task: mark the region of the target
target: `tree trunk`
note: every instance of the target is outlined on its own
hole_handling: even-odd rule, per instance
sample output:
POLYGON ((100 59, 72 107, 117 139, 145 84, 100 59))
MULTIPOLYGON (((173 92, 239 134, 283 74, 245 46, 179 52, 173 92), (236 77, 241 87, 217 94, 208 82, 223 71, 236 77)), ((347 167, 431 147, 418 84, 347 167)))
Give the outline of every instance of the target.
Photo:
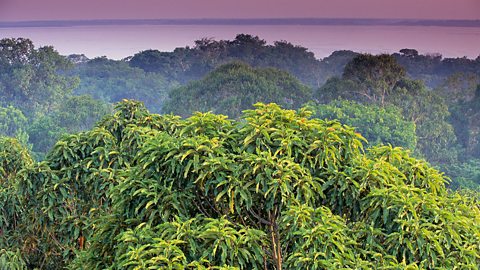
POLYGON ((277 210, 275 209, 274 211, 269 213, 269 217, 271 240, 272 256, 274 265, 277 270, 282 270, 282 254, 279 236, 277 221, 277 210))

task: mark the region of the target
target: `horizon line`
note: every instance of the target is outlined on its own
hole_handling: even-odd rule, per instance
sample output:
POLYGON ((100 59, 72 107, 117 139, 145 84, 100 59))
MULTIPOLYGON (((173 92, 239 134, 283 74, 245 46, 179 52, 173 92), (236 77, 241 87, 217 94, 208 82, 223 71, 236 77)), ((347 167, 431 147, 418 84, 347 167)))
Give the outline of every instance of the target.
POLYGON ((85 26, 130 25, 332 25, 373 26, 373 25, 396 26, 439 26, 462 27, 480 27, 480 19, 413 19, 409 18, 405 19, 399 18, 336 18, 293 17, 289 18, 178 18, 156 19, 78 19, 70 20, 66 19, 58 20, 32 20, 10 21, 0 21, 0 28, 33 27, 62 27, 85 26))

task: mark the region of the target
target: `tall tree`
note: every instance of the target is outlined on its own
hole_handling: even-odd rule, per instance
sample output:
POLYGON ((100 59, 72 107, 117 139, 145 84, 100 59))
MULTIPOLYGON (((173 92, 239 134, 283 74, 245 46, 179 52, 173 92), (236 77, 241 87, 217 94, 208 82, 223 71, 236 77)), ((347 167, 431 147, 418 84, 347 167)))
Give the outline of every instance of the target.
POLYGON ((405 77, 406 73, 404 68, 398 64, 394 57, 386 54, 378 55, 361 54, 356 57, 345 66, 343 77, 344 79, 353 81, 357 85, 356 89, 351 89, 352 93, 371 102, 380 103, 382 106, 385 105, 385 98, 393 92, 394 88, 399 80, 405 77))
POLYGON ((346 65, 344 73, 341 78, 335 77, 331 78, 314 94, 318 102, 327 103, 338 98, 357 101, 363 103, 373 103, 383 107, 393 105, 401 109, 403 116, 406 120, 411 121, 416 125, 417 143, 417 153, 434 163, 446 163, 456 160, 458 152, 456 148, 456 137, 452 126, 448 121, 450 114, 445 100, 440 96, 427 88, 422 81, 409 79, 406 75, 405 70, 398 64, 393 56, 385 55, 374 56, 370 55, 359 55, 346 65))

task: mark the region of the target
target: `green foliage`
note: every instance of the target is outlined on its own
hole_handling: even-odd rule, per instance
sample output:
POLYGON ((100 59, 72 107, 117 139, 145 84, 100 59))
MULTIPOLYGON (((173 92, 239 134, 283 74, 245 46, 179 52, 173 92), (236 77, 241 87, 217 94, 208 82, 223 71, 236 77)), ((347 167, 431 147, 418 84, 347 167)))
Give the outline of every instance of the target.
POLYGON ((402 110, 403 119, 415 123, 417 142, 416 153, 434 163, 440 164, 454 162, 458 155, 455 132, 452 126, 448 121, 450 114, 447 104, 440 96, 426 88, 423 82, 408 79, 403 69, 392 56, 384 55, 375 56, 369 55, 359 55, 346 65, 342 78, 330 78, 324 86, 319 89, 315 95, 319 102, 325 103, 339 98, 369 104, 374 104, 384 107, 392 104, 402 110))
POLYGON ((442 96, 449 105, 449 106, 471 101, 475 96, 475 91, 477 86, 480 82, 480 74, 470 73, 463 73, 459 72, 451 75, 446 78, 435 90, 435 92, 442 96))
POLYGON ((61 56, 51 47, 42 47, 35 49, 33 43, 27 39, 20 38, 16 39, 0 39, 0 104, 5 105, 11 105, 19 109, 26 115, 30 117, 49 112, 56 106, 61 103, 62 98, 70 93, 77 83, 77 79, 61 75, 60 72, 65 70, 71 67, 71 63, 65 58, 61 56))
POLYGON ((155 112, 160 112, 168 92, 175 84, 168 81, 159 74, 149 73, 139 68, 130 67, 128 62, 124 61, 116 61, 104 58, 96 58, 87 62, 79 64, 72 70, 71 74, 80 77, 80 84, 74 91, 75 94, 82 95, 86 94, 103 101, 109 103, 119 102, 123 99, 135 99, 144 102, 149 109, 155 112))
POLYGON ((282 241, 282 245, 286 248, 285 269, 368 269, 374 265, 361 259, 361 254, 356 252, 358 247, 351 229, 347 225, 344 219, 339 216, 332 214, 329 208, 321 207, 315 209, 306 205, 292 205, 284 214, 281 224, 282 230, 291 232, 282 241))
MULTIPOLYGON (((480 156, 479 138, 480 134, 477 92, 479 73, 479 61, 465 58, 443 58, 438 54, 421 55, 415 49, 404 49, 392 55, 364 55, 349 51, 335 51, 329 57, 319 60, 305 48, 283 41, 278 41, 270 45, 258 37, 240 33, 232 40, 217 40, 207 39, 197 40, 193 47, 177 48, 173 52, 145 51, 119 61, 111 60, 104 57, 91 60, 81 55, 61 56, 51 47, 36 48, 30 40, 22 38, 8 38, 0 40, 0 111, 0 126, 4 135, 13 136, 33 150, 33 156, 40 161, 62 134, 86 130, 104 114, 109 112, 108 103, 128 98, 142 99, 152 112, 162 112, 164 102, 168 99, 167 92, 177 86, 177 81, 183 84, 192 82, 172 94, 172 99, 165 111, 188 115, 197 110, 229 114, 236 118, 255 101, 275 102, 287 108, 297 109, 311 96, 293 77, 271 69, 277 68, 288 72, 307 85, 316 88, 327 82, 313 95, 317 102, 327 103, 339 98, 386 107, 393 105, 400 108, 405 119, 415 122, 417 137, 416 154, 438 165, 455 162, 458 156, 461 161, 480 156), (231 73, 221 77, 215 69, 233 61, 242 61, 255 68, 231 73), (95 102, 86 96, 76 97, 71 94, 87 94, 104 102, 95 102), (191 81, 200 79, 212 71, 211 80, 191 81), (187 91, 189 87, 198 87, 203 89, 201 94, 195 89, 187 91), (421 79, 423 83, 407 79, 421 79), (211 101, 221 99, 219 104, 211 101)), ((367 138, 371 141, 370 135, 362 131, 367 138)))
POLYGON ((154 269, 178 269, 198 267, 201 265, 205 267, 228 265, 244 269, 261 269, 263 260, 261 240, 265 236, 262 231, 246 228, 241 225, 236 225, 226 219, 213 219, 200 217, 187 220, 176 220, 164 223, 154 228, 141 224, 134 229, 129 229, 118 236, 119 241, 117 263, 119 268, 126 269, 136 269, 135 267, 154 269))
POLYGON ((81 96, 73 96, 66 99, 59 108, 57 112, 53 114, 53 118, 58 124, 58 126, 66 128, 69 132, 74 133, 87 130, 93 127, 96 122, 112 111, 111 105, 95 99, 93 97, 86 95, 81 96))
POLYGON ((353 127, 366 138, 370 145, 385 144, 389 144, 406 148, 414 151, 416 144, 416 139, 415 126, 413 122, 404 120, 400 110, 396 107, 392 105, 383 107, 371 104, 361 104, 354 101, 338 100, 325 104, 317 104, 311 103, 309 108, 314 111, 314 117, 322 119, 337 119, 342 123, 353 127))
POLYGON ((91 128, 99 120, 105 115, 111 112, 111 105, 105 103, 99 100, 95 100, 90 96, 72 96, 65 99, 63 103, 56 109, 50 113, 35 119, 28 128, 29 141, 33 146, 32 150, 36 156, 42 158, 60 138, 64 134, 80 132, 91 128))
POLYGON ((45 116, 37 118, 32 122, 28 128, 29 140, 33 145, 32 150, 34 155, 38 160, 42 160, 44 156, 51 148, 62 135, 68 133, 66 129, 58 126, 56 122, 52 117, 45 116))
POLYGON ((314 95, 320 102, 325 103, 339 98, 358 101, 364 103, 370 103, 379 104, 383 106, 387 104, 387 97, 394 94, 398 82, 406 77, 406 72, 404 68, 398 64, 394 57, 386 54, 377 55, 363 54, 357 55, 346 64, 341 77, 331 77, 314 95))
POLYGON ((359 55, 359 53, 347 50, 339 50, 333 52, 327 57, 323 58, 320 62, 321 68, 322 66, 322 71, 325 75, 325 80, 331 78, 337 77, 342 75, 345 67, 352 59, 359 55))
POLYGON ((457 103, 452 104, 449 109, 452 113, 450 119, 455 129, 455 132, 461 144, 466 155, 463 158, 464 161, 470 157, 475 158, 480 158, 480 146, 479 142, 480 134, 480 120, 479 122, 480 108, 479 104, 480 98, 480 84, 478 84, 475 89, 473 97, 470 96, 472 88, 464 92, 463 99, 457 103))
POLYGON ((166 104, 163 110, 165 112, 178 114, 184 116, 189 115, 196 111, 212 111, 218 113, 229 115, 231 117, 239 117, 242 111, 251 107, 251 105, 257 102, 276 102, 288 108, 297 108, 309 99, 310 95, 310 89, 302 84, 286 72, 270 68, 263 69, 259 68, 253 68, 244 63, 236 62, 221 66, 201 80, 192 82, 182 87, 173 90, 170 94, 170 99, 166 104))
POLYGON ((480 159, 471 159, 467 161, 462 163, 455 163, 447 165, 441 168, 445 170, 446 174, 452 178, 452 181, 449 187, 454 190, 462 189, 466 188, 475 191, 480 192, 480 159))
POLYGON ((295 268, 318 269, 418 269, 451 268, 474 269, 480 262, 480 211, 476 198, 447 192, 443 175, 423 161, 413 158, 402 149, 389 146, 373 147, 364 154, 362 143, 363 138, 351 128, 334 121, 311 119, 312 112, 302 109, 298 111, 284 110, 274 104, 256 104, 256 109, 245 111, 240 121, 233 121, 224 116, 198 112, 188 119, 151 114, 138 102, 126 100, 116 105, 115 113, 105 118, 92 130, 62 137, 42 163, 35 163, 15 139, 2 139, 1 164, 3 174, 0 189, 2 207, 0 213, 1 230, 0 235, 1 263, 25 268, 56 269, 288 269, 295 268))
POLYGON ((314 54, 303 47, 294 45, 285 41, 277 41, 272 45, 267 45, 265 40, 260 39, 259 37, 246 34, 238 34, 234 40, 220 40, 218 41, 206 38, 195 41, 195 47, 176 48, 173 52, 161 52, 157 50, 148 50, 140 52, 134 55, 129 62, 130 66, 140 68, 147 72, 153 72, 162 76, 184 83, 194 80, 199 80, 210 72, 222 65, 235 61, 242 61, 254 67, 271 67, 283 70, 292 74, 305 84, 314 87, 318 87, 323 83, 324 79, 322 75, 320 61, 314 58, 314 54))
POLYGON ((6 173, 7 178, 2 181, 0 196, 2 207, 0 214, 0 221, 2 225, 2 231, 0 241, 2 247, 20 249, 23 257, 29 268, 58 269, 73 255, 73 251, 83 247, 85 239, 89 237, 89 230, 86 226, 86 221, 94 214, 89 211, 95 207, 109 206, 105 193, 113 181, 113 171, 103 164, 112 165, 112 135, 101 130, 93 130, 85 134, 73 135, 60 141, 44 162, 35 164, 27 153, 14 139, 2 140, 1 144, 3 150, 1 171, 6 173))
POLYGON ((69 74, 69 70, 73 67, 72 63, 66 58, 60 55, 51 47, 41 47, 36 50, 31 40, 20 38, 16 39, 0 39, 0 127, 2 135, 16 137, 24 144, 29 146, 33 151, 34 156, 38 159, 42 159, 46 153, 60 137, 63 133, 72 133, 89 129, 101 117, 111 111, 110 106, 89 96, 72 96, 72 91, 78 84, 78 78, 69 74))
POLYGON ((0 252, 0 269, 19 270, 23 270, 27 269, 26 265, 21 256, 21 255, 20 251, 18 251, 14 252, 3 249, 1 249, 0 252))
POLYGON ((463 119, 454 129, 466 159, 478 155, 478 112, 477 61, 423 56, 414 51, 402 50, 402 55, 357 55, 352 52, 339 52, 319 62, 306 49, 282 41, 269 46, 258 37, 239 35, 232 41, 199 40, 193 48, 181 48, 172 53, 144 52, 133 57, 130 62, 98 59, 79 64, 73 72, 66 72, 72 64, 50 47, 35 48, 28 39, 4 39, 0 41, 0 127, 2 134, 18 138, 0 137, 0 268, 13 269, 292 269, 477 269, 480 264, 480 215, 478 193, 461 188, 477 189, 477 162, 473 161, 444 167, 453 180, 450 186, 460 192, 450 192, 444 187, 448 179, 424 161, 419 161, 399 147, 379 146, 363 150, 363 137, 353 129, 338 122, 310 118, 312 114, 308 109, 284 110, 274 104, 256 104, 254 109, 241 112, 257 101, 276 102, 289 109, 296 109, 310 98, 310 90, 287 73, 271 68, 251 68, 271 66, 289 71, 309 85, 317 86, 330 76, 340 74, 345 66, 342 78, 332 77, 315 96, 321 103, 341 97, 364 103, 339 101, 326 105, 314 105, 316 115, 354 125, 371 142, 398 145, 413 149, 417 135, 416 153, 443 165, 456 160, 457 147, 451 121, 463 119), (105 102, 118 101, 125 97, 145 98, 150 108, 159 112, 174 79, 184 82, 201 77, 215 68, 212 73, 171 93, 171 100, 164 110, 192 116, 184 119, 177 116, 152 114, 139 102, 124 100, 91 130, 93 123, 112 109, 105 102), (416 69, 422 72, 417 76, 438 87, 436 93, 426 88, 424 83, 406 78, 416 69), (104 101, 98 101, 89 96, 71 96, 77 74, 83 81, 76 93, 89 93, 104 101), (33 142, 33 156, 45 158, 37 164, 23 143, 33 142), (196 110, 225 113, 240 120, 210 113, 191 113, 196 110), (250 65, 236 62, 224 65, 234 59, 241 59, 250 65), (407 63, 405 69, 397 63, 407 63), (169 83, 159 73, 169 77, 169 83), (454 97, 444 100, 452 92, 454 97))
POLYGON ((208 268, 228 265, 242 269, 273 268, 293 268, 324 269, 329 268, 388 269, 452 267, 457 265, 472 270, 479 262, 478 245, 479 206, 463 196, 447 193, 442 175, 423 161, 418 161, 399 148, 383 147, 373 148, 364 156, 359 136, 351 129, 334 122, 308 119, 310 112, 303 110, 298 112, 281 110, 278 106, 258 104, 255 110, 245 111, 242 122, 233 122, 220 116, 198 113, 185 120, 150 115, 136 104, 127 101, 119 106, 115 115, 103 124, 113 126, 116 133, 122 125, 120 141, 131 137, 135 126, 138 133, 134 145, 138 148, 127 173, 108 193, 113 206, 93 219, 93 233, 88 248, 78 254, 70 267, 107 268, 208 268), (149 121, 154 117, 159 120, 156 126, 149 121))
POLYGON ((1 135, 13 137, 18 137, 22 136, 25 132, 27 124, 27 119, 21 111, 12 106, 5 107, 0 107, 0 125, 1 135))
POLYGON ((397 63, 394 57, 384 54, 375 56, 366 54, 361 54, 352 59, 345 67, 343 75, 344 79, 353 81, 358 86, 353 92, 361 99, 365 99, 370 102, 376 102, 383 105, 385 101, 385 97, 392 92, 395 86, 400 79, 404 77, 406 73, 404 68, 397 63))
POLYGON ((360 54, 347 63, 343 71, 341 78, 335 77, 330 79, 320 88, 316 94, 317 98, 323 102, 327 102, 337 97, 341 97, 345 99, 351 99, 363 102, 374 103, 385 105, 386 98, 393 93, 398 82, 406 77, 405 69, 397 63, 394 57, 385 54, 379 55, 360 54))
POLYGON ((32 165, 33 161, 28 152, 16 139, 5 137, 0 137, 0 268, 5 269, 26 269, 25 264, 22 259, 22 255, 19 250, 22 247, 10 248, 18 240, 19 232, 16 230, 22 225, 22 194, 18 191, 17 183, 19 176, 24 169, 32 165))
POLYGON ((431 162, 443 164, 453 162, 457 159, 456 138, 454 130, 451 124, 447 122, 450 115, 447 104, 442 98, 426 88, 423 83, 419 81, 402 80, 397 83, 396 93, 389 97, 389 102, 403 109, 403 116, 416 124, 416 129, 418 141, 417 147, 418 153, 425 157, 431 162))
POLYGON ((20 170, 33 162, 28 152, 20 143, 17 139, 0 136, 0 173, 1 181, 3 182, 9 179, 14 179, 20 170))
MULTIPOLYGON (((469 59, 464 57, 460 58, 446 58, 442 59, 442 54, 434 53, 424 55, 400 54, 397 53, 393 55, 401 65, 405 67, 409 75, 416 79, 423 80, 430 88, 434 89, 443 84, 450 76, 455 77, 458 73, 469 74, 475 74, 480 75, 478 67, 479 60, 469 59)), ((448 90, 449 91, 455 92, 455 89, 448 90)), ((454 93, 453 100, 457 99, 456 98, 454 93)))

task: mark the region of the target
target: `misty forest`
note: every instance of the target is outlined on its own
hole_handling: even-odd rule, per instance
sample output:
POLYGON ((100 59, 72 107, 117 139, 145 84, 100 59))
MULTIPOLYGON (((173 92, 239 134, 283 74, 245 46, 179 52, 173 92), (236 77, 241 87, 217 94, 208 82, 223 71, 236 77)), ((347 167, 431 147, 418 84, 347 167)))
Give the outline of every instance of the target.
POLYGON ((102 57, 91 59, 82 54, 62 56, 51 46, 38 47, 27 38, 0 39, 0 269, 468 269, 477 270, 480 265, 480 58, 445 58, 438 54, 421 54, 413 48, 405 48, 396 53, 373 55, 343 50, 319 60, 306 48, 282 40, 271 44, 256 36, 241 33, 232 40, 200 39, 193 45, 168 52, 145 50, 119 61, 102 57))

